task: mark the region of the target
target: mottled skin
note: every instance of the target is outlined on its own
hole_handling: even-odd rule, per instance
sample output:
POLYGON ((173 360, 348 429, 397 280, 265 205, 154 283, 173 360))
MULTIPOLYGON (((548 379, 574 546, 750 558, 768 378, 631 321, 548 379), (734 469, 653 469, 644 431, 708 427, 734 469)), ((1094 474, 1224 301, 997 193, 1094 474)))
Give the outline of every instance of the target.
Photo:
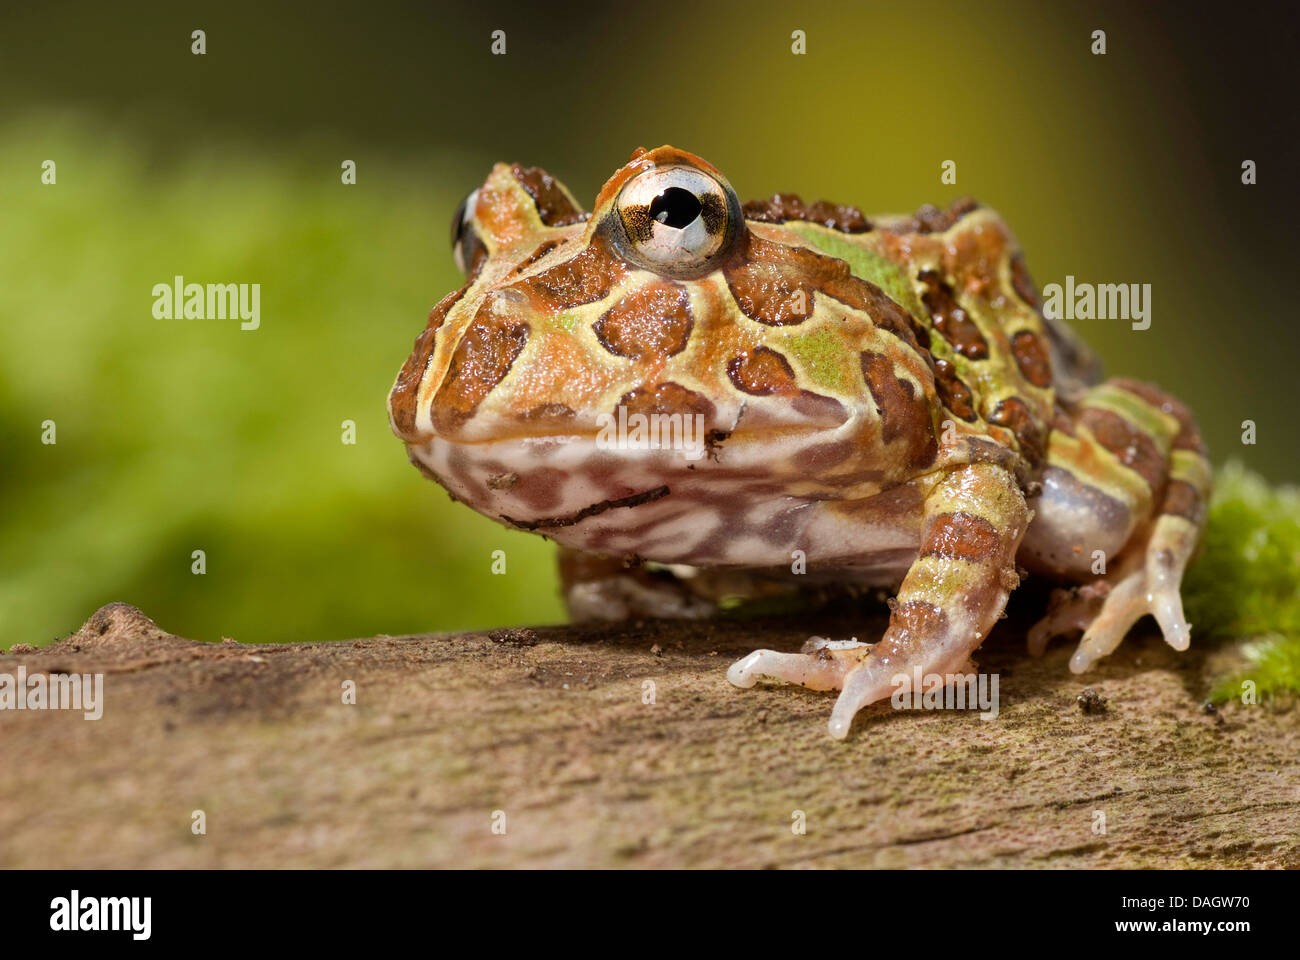
POLYGON ((567 600, 575 618, 707 615, 719 599, 822 583, 898 587, 888 630, 877 644, 810 641, 799 654, 758 651, 733 665, 727 676, 740 687, 764 675, 840 693, 829 724, 833 736, 844 737, 858 708, 892 694, 899 674, 960 672, 998 618, 1025 570, 1067 584, 1029 638, 1035 653, 1055 634, 1085 631, 1070 666, 1077 673, 1114 649, 1137 618, 1152 612, 1171 646, 1188 647, 1178 584, 1203 528, 1210 469, 1187 408, 1150 386, 1125 379, 1099 383, 1092 356, 1063 324, 1045 320, 1011 232, 995 213, 967 201, 905 217, 866 218, 856 209, 783 196, 742 206, 720 173, 694 155, 663 147, 638 153, 605 184, 589 217, 560 185, 540 170, 498 164, 458 219, 456 249, 468 282, 436 305, 389 397, 391 421, 415 465, 476 511, 558 541, 567 600), (700 416, 707 432, 708 456, 690 460, 681 450, 615 449, 599 442, 601 420, 621 406, 631 412, 700 416))

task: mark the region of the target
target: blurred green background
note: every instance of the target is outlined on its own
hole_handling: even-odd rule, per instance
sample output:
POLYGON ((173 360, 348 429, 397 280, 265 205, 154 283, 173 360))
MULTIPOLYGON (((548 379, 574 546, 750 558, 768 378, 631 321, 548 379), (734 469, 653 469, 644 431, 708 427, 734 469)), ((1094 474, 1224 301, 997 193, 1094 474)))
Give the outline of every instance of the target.
POLYGON ((1234 456, 1273 481, 1295 480, 1294 335, 1294 23, 1277 21, 1267 5, 1202 6, 989 4, 500 4, 456 7, 377 1, 364 4, 47 4, 5 8, 0 18, 0 642, 50 643, 109 600, 129 600, 173 632, 202 639, 311 640, 560 620, 551 544, 480 518, 419 476, 386 426, 385 395, 433 303, 460 283, 446 243, 452 209, 498 159, 546 166, 585 203, 635 146, 673 142, 717 164, 745 198, 785 189, 888 213, 969 194, 1000 210, 1018 233, 1035 280, 1152 283, 1153 327, 1135 333, 1124 320, 1077 323, 1114 373, 1142 376, 1175 391, 1195 409, 1217 462, 1234 456), (243 333, 235 320, 154 320, 152 286, 179 274, 194 282, 260 282, 262 329, 243 333), (1242 160, 1258 162, 1258 186, 1240 184, 1242 160), (1107 56, 1090 54, 1092 30, 1107 30, 1107 56), (940 163, 956 160, 958 185, 940 185, 940 163), (507 55, 490 55, 492 30, 507 31, 507 55), (207 55, 191 55, 191 30, 206 30, 207 55), (340 163, 357 162, 357 185, 340 185, 340 163), (790 54, 792 30, 807 32, 807 55, 790 54), (1255 420, 1259 443, 1242 446, 1240 423, 1255 420), (57 185, 40 184, 42 161, 57 162, 57 185), (507 551, 507 575, 491 575, 494 549, 507 551), (342 420, 357 422, 357 444, 340 443, 342 420), (207 552, 207 575, 190 573, 194 549, 207 552), (57 445, 41 444, 42 421, 57 422, 57 445))

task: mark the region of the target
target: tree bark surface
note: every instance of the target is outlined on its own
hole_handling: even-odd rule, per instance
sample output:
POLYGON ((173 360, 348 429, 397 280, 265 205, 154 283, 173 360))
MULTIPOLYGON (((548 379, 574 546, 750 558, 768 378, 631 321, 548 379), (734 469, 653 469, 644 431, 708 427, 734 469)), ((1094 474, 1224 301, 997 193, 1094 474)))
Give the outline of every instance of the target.
POLYGON ((847 742, 830 739, 825 728, 834 695, 775 685, 739 691, 724 680, 728 663, 758 646, 796 651, 810 632, 872 636, 884 622, 803 619, 655 621, 279 645, 197 642, 170 635, 129 604, 111 604, 94 613, 78 633, 48 648, 0 655, 0 672, 104 674, 103 718, 89 721, 76 711, 0 711, 0 866, 20 867, 1300 867, 1300 715, 1285 704, 1202 708, 1211 681, 1236 654, 1231 646, 1176 654, 1151 634, 1137 633, 1083 679, 1066 668, 1073 644, 1057 641, 1040 660, 1024 653, 1023 629, 1008 621, 977 654, 981 670, 999 674, 1000 713, 990 721, 971 711, 897 711, 884 702, 861 713, 847 742), (1077 700, 1087 686, 1107 702, 1089 712, 1077 700))

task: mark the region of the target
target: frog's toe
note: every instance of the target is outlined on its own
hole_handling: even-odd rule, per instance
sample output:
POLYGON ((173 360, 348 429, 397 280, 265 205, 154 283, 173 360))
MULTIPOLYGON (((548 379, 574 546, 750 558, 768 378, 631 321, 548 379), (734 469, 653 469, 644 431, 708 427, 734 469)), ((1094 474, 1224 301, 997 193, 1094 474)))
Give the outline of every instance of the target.
POLYGON ((844 740, 850 731, 853 719, 858 712, 866 706, 889 695, 895 687, 893 671, 877 661, 853 670, 846 678, 828 724, 829 735, 838 740, 844 740))
POLYGON ((1141 571, 1135 571, 1122 579, 1108 594, 1096 618, 1089 624, 1069 662, 1070 671, 1077 674, 1084 672, 1099 659, 1112 653, 1122 641, 1134 623, 1148 612, 1143 601, 1145 578, 1141 571))
POLYGON ((1087 630, 1088 626, 1097 618, 1110 586, 1103 581, 1071 589, 1053 589, 1047 614, 1031 627, 1027 636, 1028 648, 1031 655, 1037 657, 1042 655, 1049 641, 1056 637, 1087 630))
POLYGON ((860 663, 870 650, 870 645, 853 641, 831 641, 815 636, 805 644, 801 653, 796 654, 760 649, 735 662, 728 670, 727 679, 737 687, 750 688, 762 677, 766 676, 815 690, 841 689, 849 672, 860 663))
POLYGON ((1186 651, 1190 644, 1190 627, 1185 618, 1180 592, 1180 586, 1185 567, 1196 542, 1197 528, 1185 519, 1177 516, 1162 516, 1158 520, 1138 566, 1125 574, 1107 596, 1097 617, 1087 629, 1070 661, 1070 669, 1075 673, 1082 673, 1098 659, 1113 652, 1136 621, 1148 613, 1155 618, 1167 643, 1175 650, 1186 651))
POLYGON ((1166 546, 1148 551, 1145 568, 1146 593, 1145 598, 1149 611, 1156 619, 1166 640, 1172 648, 1181 652, 1190 647, 1190 626, 1186 621, 1180 591, 1181 580, 1191 546, 1178 553, 1166 546))
POLYGON ((1137 570, 1125 577, 1108 595, 1097 618, 1089 625, 1070 661, 1070 670, 1075 673, 1082 673, 1098 660, 1114 651, 1137 620, 1148 613, 1155 617, 1167 642, 1175 649, 1181 651, 1188 649, 1190 642, 1190 627, 1185 618, 1177 585, 1153 583, 1145 570, 1137 570))

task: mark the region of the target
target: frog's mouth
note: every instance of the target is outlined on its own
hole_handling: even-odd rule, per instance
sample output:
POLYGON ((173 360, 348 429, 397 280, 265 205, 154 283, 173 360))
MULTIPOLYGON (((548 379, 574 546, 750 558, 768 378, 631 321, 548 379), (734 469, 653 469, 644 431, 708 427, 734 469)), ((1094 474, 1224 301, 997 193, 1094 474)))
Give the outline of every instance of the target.
POLYGON ((679 450, 623 450, 602 448, 595 435, 471 442, 436 437, 407 447, 412 462, 466 505, 513 528, 540 533, 566 546, 604 554, 631 555, 667 563, 767 566, 789 563, 790 549, 799 542, 820 498, 797 491, 802 479, 774 472, 770 438, 723 438, 696 460, 679 450))

